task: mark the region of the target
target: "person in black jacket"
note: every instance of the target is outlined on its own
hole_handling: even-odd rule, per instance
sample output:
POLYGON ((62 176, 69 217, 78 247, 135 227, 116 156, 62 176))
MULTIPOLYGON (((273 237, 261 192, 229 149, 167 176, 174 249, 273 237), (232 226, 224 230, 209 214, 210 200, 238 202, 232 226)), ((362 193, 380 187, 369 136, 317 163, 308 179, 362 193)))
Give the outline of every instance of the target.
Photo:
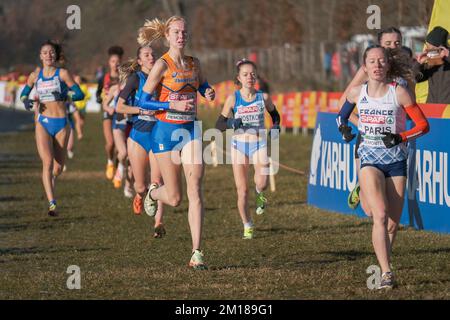
POLYGON ((427 103, 446 104, 450 104, 450 65, 449 50, 447 42, 448 34, 447 30, 437 25, 426 37, 426 47, 424 51, 417 59, 419 63, 418 70, 419 71, 416 77, 417 82, 428 81, 429 87, 428 92, 427 103))

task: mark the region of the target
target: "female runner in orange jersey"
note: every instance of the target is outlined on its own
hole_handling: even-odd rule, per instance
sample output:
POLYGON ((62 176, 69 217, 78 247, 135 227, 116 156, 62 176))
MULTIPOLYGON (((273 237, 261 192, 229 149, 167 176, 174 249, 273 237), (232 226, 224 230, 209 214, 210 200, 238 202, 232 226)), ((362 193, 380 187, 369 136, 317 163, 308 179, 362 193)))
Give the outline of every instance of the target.
POLYGON ((203 254, 200 248, 204 212, 201 187, 204 169, 202 155, 202 143, 201 130, 196 117, 196 105, 197 91, 210 101, 214 100, 215 92, 206 81, 201 71, 199 60, 185 55, 184 51, 187 41, 187 29, 186 22, 182 17, 174 16, 163 22, 157 19, 146 22, 143 27, 139 29, 138 43, 142 46, 149 45, 154 41, 164 37, 169 45, 169 51, 157 60, 147 79, 138 105, 143 109, 156 111, 155 115, 158 120, 152 131, 152 151, 155 155, 162 174, 164 185, 159 187, 156 183, 151 185, 144 202, 144 208, 149 215, 155 215, 157 210, 157 200, 172 206, 179 206, 182 197, 181 186, 181 169, 183 169, 186 179, 189 206, 188 217, 192 240, 192 255, 188 266, 197 269, 206 269, 203 254))

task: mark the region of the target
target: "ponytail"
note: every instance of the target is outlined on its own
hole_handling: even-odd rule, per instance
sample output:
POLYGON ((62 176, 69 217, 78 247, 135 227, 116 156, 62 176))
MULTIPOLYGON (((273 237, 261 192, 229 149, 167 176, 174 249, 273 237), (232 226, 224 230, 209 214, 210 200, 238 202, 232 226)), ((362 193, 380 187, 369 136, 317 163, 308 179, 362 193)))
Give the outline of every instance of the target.
POLYGON ((166 29, 165 23, 157 18, 150 20, 146 20, 144 26, 139 29, 137 41, 140 46, 144 46, 151 45, 155 41, 159 39, 164 37, 166 29))
POLYGON ((140 66, 138 63, 137 58, 133 58, 135 59, 130 59, 126 62, 119 66, 119 81, 121 84, 125 83, 128 78, 131 74, 136 72, 140 70, 140 66))
POLYGON ((167 21, 163 21, 155 17, 153 20, 146 20, 144 26, 139 29, 138 32, 137 42, 141 47, 150 45, 157 40, 165 37, 166 32, 168 32, 170 24, 175 21, 181 21, 185 22, 185 19, 179 16, 172 16, 167 21))

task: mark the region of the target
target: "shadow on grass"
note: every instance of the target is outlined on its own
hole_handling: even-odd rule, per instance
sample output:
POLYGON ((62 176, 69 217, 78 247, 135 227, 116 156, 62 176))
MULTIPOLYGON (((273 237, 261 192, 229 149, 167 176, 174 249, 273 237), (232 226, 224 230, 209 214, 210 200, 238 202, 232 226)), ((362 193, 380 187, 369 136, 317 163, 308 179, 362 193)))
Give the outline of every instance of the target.
MULTIPOLYGON (((92 248, 88 248, 66 247, 32 247, 22 248, 12 247, 10 248, 0 248, 0 256, 5 255, 11 255, 18 256, 32 254, 54 253, 71 252, 75 252, 73 251, 79 252, 102 251, 107 251, 111 249, 106 247, 92 248)), ((6 261, 1 261, 4 262, 6 261)))
POLYGON ((319 253, 321 254, 325 254, 334 256, 343 258, 339 260, 351 260, 351 261, 363 258, 369 257, 375 255, 373 254, 375 253, 366 251, 346 250, 343 250, 339 251, 323 251, 319 253))
POLYGON ((24 223, 20 223, 0 224, 0 232, 21 231, 27 229, 53 229, 58 228, 65 227, 70 224, 78 222, 88 222, 99 219, 98 217, 77 217, 73 218, 49 218, 45 220, 39 221, 32 221, 24 223))
POLYGON ((431 254, 446 253, 450 253, 450 247, 446 247, 444 248, 426 249, 421 249, 411 250, 406 253, 410 254, 431 254))
POLYGON ((9 202, 20 201, 24 199, 22 198, 11 196, 0 196, 0 202, 7 201, 5 202, 9 202))

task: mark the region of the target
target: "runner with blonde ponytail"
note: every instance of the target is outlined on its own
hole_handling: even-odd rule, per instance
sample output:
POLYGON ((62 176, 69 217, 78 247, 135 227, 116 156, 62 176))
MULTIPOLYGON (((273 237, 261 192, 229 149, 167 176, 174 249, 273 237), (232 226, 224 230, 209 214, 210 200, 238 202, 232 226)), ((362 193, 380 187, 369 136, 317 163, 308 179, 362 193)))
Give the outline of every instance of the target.
POLYGON ((138 41, 140 45, 148 45, 159 39, 164 38, 167 42, 170 50, 157 60, 148 77, 139 100, 139 107, 146 110, 155 111, 155 116, 158 120, 152 131, 152 150, 161 169, 164 185, 151 184, 144 202, 144 210, 151 216, 156 214, 158 200, 171 206, 179 206, 182 197, 181 189, 181 169, 183 169, 186 179, 189 204, 188 217, 192 240, 192 255, 188 266, 197 269, 207 269, 203 254, 200 248, 204 211, 201 187, 204 169, 203 165, 201 128, 196 120, 197 113, 196 106, 197 91, 209 101, 214 99, 215 93, 202 74, 199 59, 184 55, 184 49, 187 42, 187 29, 186 22, 182 17, 174 16, 163 22, 157 19, 149 20, 139 30, 138 41))

